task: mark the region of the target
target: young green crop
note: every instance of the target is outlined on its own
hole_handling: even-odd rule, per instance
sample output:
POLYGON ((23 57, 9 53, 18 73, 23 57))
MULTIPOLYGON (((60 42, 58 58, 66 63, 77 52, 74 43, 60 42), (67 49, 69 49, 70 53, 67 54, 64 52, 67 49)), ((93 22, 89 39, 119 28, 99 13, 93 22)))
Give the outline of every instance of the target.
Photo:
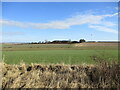
POLYGON ((37 63, 52 64, 50 63, 54 64, 58 63, 73 64, 81 64, 85 63, 88 64, 92 64, 96 63, 92 60, 91 56, 99 56, 104 59, 107 60, 117 60, 118 55, 118 51, 116 50, 42 50, 38 51, 5 51, 3 52, 4 58, 6 63, 11 64, 18 64, 22 61, 29 64, 30 63, 37 63))

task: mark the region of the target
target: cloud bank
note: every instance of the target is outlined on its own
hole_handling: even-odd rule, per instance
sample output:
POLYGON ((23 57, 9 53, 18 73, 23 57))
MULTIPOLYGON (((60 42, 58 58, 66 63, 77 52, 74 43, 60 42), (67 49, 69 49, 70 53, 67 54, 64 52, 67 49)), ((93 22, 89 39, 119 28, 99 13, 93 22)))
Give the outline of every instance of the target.
POLYGON ((104 26, 99 26, 91 25, 88 27, 93 28, 100 31, 109 32, 113 33, 117 33, 119 32, 113 29, 109 28, 108 28, 104 26))
POLYGON ((118 13, 113 13, 115 14, 100 15, 91 15, 93 14, 87 15, 78 15, 68 18, 67 18, 63 20, 53 21, 45 23, 38 23, 26 22, 22 22, 10 20, 0 20, 0 24, 8 26, 14 26, 23 28, 27 28, 42 29, 68 29, 72 27, 72 26, 79 25, 87 24, 89 28, 91 28, 101 31, 108 32, 117 33, 117 31, 113 29, 109 28, 111 27, 117 25, 112 22, 106 21, 105 22, 105 18, 108 17, 112 17, 118 15, 118 13))

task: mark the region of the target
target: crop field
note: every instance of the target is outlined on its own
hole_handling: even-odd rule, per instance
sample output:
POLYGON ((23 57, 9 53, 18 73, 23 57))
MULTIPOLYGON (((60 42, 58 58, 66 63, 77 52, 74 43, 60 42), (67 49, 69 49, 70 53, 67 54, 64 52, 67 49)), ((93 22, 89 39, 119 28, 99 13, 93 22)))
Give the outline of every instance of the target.
POLYGON ((111 62, 112 61, 117 61, 118 59, 118 43, 87 43, 83 43, 81 44, 3 44, 2 47, 3 54, 2 55, 5 63, 10 64, 18 64, 22 62, 26 63, 27 64, 33 63, 48 64, 63 64, 61 63, 68 64, 96 64, 96 62, 92 59, 99 58, 103 60, 106 60, 111 62))

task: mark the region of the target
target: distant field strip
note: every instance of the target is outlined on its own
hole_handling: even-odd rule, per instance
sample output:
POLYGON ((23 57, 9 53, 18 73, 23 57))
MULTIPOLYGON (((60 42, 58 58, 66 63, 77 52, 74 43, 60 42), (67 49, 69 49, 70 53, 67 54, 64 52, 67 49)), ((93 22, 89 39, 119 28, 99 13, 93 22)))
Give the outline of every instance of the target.
POLYGON ((83 43, 79 44, 3 44, 2 46, 2 50, 5 51, 22 51, 37 50, 66 50, 64 49, 69 50, 79 50, 77 49, 82 50, 117 50, 118 48, 118 44, 117 43, 113 44, 115 43, 97 43, 99 44, 95 43, 83 43))
POLYGON ((107 42, 109 43, 84 43, 76 44, 74 45, 78 47, 85 46, 118 46, 118 43, 111 43, 107 42))

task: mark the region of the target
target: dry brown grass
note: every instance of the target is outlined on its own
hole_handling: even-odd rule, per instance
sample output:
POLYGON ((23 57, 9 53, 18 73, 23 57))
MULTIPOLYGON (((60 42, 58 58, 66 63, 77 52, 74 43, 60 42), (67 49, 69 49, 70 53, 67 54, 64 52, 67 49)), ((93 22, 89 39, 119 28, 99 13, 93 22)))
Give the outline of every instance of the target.
POLYGON ((2 81, 2 88, 120 88, 120 65, 118 64, 114 64, 110 65, 103 63, 105 64, 95 65, 58 65, 46 65, 34 64, 28 65, 24 64, 16 65, 12 65, 4 64, 3 70, 2 72, 3 76, 2 81))
POLYGON ((114 43, 110 42, 102 42, 90 43, 86 43, 88 42, 84 43, 74 44, 75 47, 79 47, 84 46, 82 47, 93 46, 118 46, 120 44, 117 42, 112 42, 114 43))

